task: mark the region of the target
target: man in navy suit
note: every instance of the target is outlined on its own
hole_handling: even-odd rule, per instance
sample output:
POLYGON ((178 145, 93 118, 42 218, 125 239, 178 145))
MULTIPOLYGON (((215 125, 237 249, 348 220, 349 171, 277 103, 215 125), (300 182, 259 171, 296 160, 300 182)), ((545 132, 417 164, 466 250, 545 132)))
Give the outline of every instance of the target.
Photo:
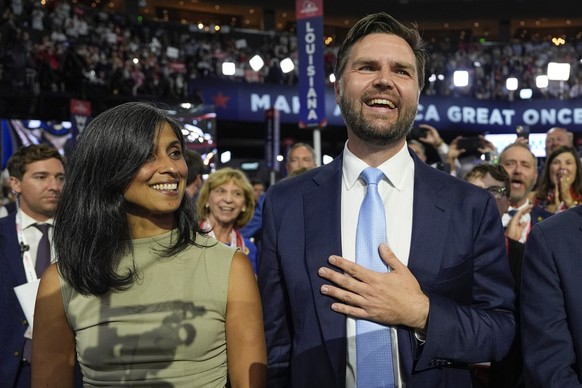
POLYGON ((524 364, 525 386, 535 388, 539 387, 549 388, 580 387, 582 379, 582 306, 580 300, 582 272, 582 205, 575 208, 558 214, 534 226, 526 244, 522 275, 521 298, 521 332, 524 364))
MULTIPOLYGON (((0 289, 2 293, 0 301, 0 387, 30 388, 30 353, 25 351, 25 333, 28 323, 13 288, 34 280, 27 277, 23 256, 28 253, 33 265, 42 233, 33 225, 37 223, 52 224, 52 218, 57 205, 64 179, 63 159, 57 150, 46 145, 33 145, 28 147, 22 147, 15 152, 8 161, 11 188, 18 198, 19 208, 17 212, 0 219, 0 289)), ((26 346, 30 350, 30 341, 26 346)))
POLYGON ((514 290, 506 256, 503 231, 495 201, 487 192, 432 168, 421 161, 406 147, 406 136, 415 118, 421 89, 424 85, 424 69, 427 55, 417 30, 403 25, 385 13, 366 16, 352 28, 337 54, 335 93, 347 126, 348 139, 342 155, 329 164, 272 186, 268 191, 264 206, 262 246, 258 278, 262 297, 268 353, 268 387, 356 387, 358 375, 355 327, 359 319, 383 324, 391 336, 395 387, 461 387, 472 386, 467 364, 500 359, 507 352, 514 336, 514 290), (355 244, 359 209, 367 189, 359 173, 369 166, 379 168, 386 177, 377 185, 386 211, 386 243, 379 246, 380 257, 390 268, 391 272, 374 272, 355 263, 355 244))

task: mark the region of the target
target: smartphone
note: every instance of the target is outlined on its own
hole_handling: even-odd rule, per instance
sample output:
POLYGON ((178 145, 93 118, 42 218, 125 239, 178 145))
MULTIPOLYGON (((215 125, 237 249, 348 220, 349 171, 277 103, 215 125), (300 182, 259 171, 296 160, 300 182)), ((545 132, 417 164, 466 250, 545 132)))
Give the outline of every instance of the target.
POLYGON ((427 136, 428 130, 427 128, 418 126, 416 126, 411 129, 410 134, 412 138, 418 140, 427 136))
POLYGON ((482 147, 482 142, 480 137, 462 137, 457 143, 457 148, 466 150, 462 155, 481 155, 481 153, 478 149, 482 147))
POLYGON ((525 125, 520 125, 516 126, 516 132, 517 136, 525 139, 528 140, 529 138, 530 129, 529 126, 525 125))

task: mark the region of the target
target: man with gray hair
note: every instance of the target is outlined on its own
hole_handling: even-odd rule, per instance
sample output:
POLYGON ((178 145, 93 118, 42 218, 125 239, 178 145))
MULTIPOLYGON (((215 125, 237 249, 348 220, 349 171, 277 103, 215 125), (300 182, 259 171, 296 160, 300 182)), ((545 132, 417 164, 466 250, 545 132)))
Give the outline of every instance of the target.
POLYGON ((506 170, 509 175, 511 188, 509 201, 510 205, 508 213, 504 214, 502 218, 503 225, 507 226, 517 211, 528 208, 529 210, 522 217, 520 221, 525 225, 518 242, 525 243, 532 226, 546 218, 550 217, 552 214, 537 206, 533 206, 529 198, 532 191, 535 186, 538 177, 537 166, 538 162, 537 159, 526 144, 519 142, 515 142, 507 146, 501 153, 499 157, 499 164, 506 170))
POLYGON ((286 167, 287 175, 291 176, 294 175, 296 171, 302 169, 309 170, 317 167, 316 162, 316 157, 314 149, 309 144, 300 142, 294 144, 289 150, 287 154, 286 167))
POLYGON ((556 148, 560 146, 573 146, 573 134, 566 129, 561 127, 552 127, 546 132, 545 147, 546 157, 548 157, 552 151, 556 148))

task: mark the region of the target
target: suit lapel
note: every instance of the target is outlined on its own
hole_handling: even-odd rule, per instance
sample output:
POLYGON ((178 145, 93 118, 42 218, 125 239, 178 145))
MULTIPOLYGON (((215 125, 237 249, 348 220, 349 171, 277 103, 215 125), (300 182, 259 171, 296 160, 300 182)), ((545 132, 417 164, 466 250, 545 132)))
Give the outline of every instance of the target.
POLYGON ((552 215, 552 214, 537 206, 534 206, 531 211, 530 214, 531 220, 531 224, 532 226, 542 221, 546 218, 552 215))
MULTIPOLYGON (((445 248, 446 234, 444 226, 449 222, 450 213, 447 201, 441 196, 440 191, 445 187, 434 175, 438 173, 411 153, 415 162, 413 213, 412 233, 408 267, 418 280, 423 290, 427 292, 439 272, 442 261, 441 256, 445 248)), ((414 346, 405 346, 416 343, 411 338, 411 331, 405 328, 398 328, 399 348, 401 367, 406 376, 411 376, 413 364, 417 351, 414 346)))
POLYGON ((415 158, 415 168, 412 233, 411 244, 408 266, 423 287, 431 284, 438 273, 442 260, 440 256, 445 251, 446 233, 450 215, 448 200, 442 196, 441 191, 445 186, 438 178, 437 173, 429 166, 415 158))
POLYGON ((3 258, 6 262, 8 267, 13 275, 6 278, 13 281, 12 287, 27 283, 22 260, 18 244, 18 239, 16 234, 15 219, 15 214, 11 214, 4 219, 0 228, 1 239, 0 240, 0 248, 2 251, 3 258))
MULTIPOLYGON (((317 272, 320 267, 329 265, 327 260, 330 255, 341 255, 341 204, 342 158, 338 157, 313 177, 316 186, 313 190, 304 194, 305 234, 306 263, 313 301, 316 308, 317 316, 324 343, 333 366, 345 365, 345 350, 346 320, 344 315, 333 312, 330 307, 333 299, 321 295, 320 288, 324 283, 323 279, 318 276, 317 272)), ((345 371, 335 370, 335 376, 345 376, 345 371)))

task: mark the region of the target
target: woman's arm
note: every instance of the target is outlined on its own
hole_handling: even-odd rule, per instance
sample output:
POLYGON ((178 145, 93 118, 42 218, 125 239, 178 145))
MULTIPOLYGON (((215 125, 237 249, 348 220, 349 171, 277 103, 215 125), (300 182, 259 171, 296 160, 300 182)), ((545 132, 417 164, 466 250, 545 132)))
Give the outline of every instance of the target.
POLYGON ((231 267, 227 302, 226 325, 226 332, 228 367, 230 381, 232 388, 249 387, 264 387, 266 380, 266 350, 261 303, 258 288, 250 262, 246 256, 240 252, 236 252, 231 267))
POLYGON ((33 336, 32 379, 32 388, 46 387, 73 388, 75 353, 75 341, 74 334, 67 320, 61 295, 60 284, 56 265, 52 263, 43 274, 37 295, 34 317, 33 336))

